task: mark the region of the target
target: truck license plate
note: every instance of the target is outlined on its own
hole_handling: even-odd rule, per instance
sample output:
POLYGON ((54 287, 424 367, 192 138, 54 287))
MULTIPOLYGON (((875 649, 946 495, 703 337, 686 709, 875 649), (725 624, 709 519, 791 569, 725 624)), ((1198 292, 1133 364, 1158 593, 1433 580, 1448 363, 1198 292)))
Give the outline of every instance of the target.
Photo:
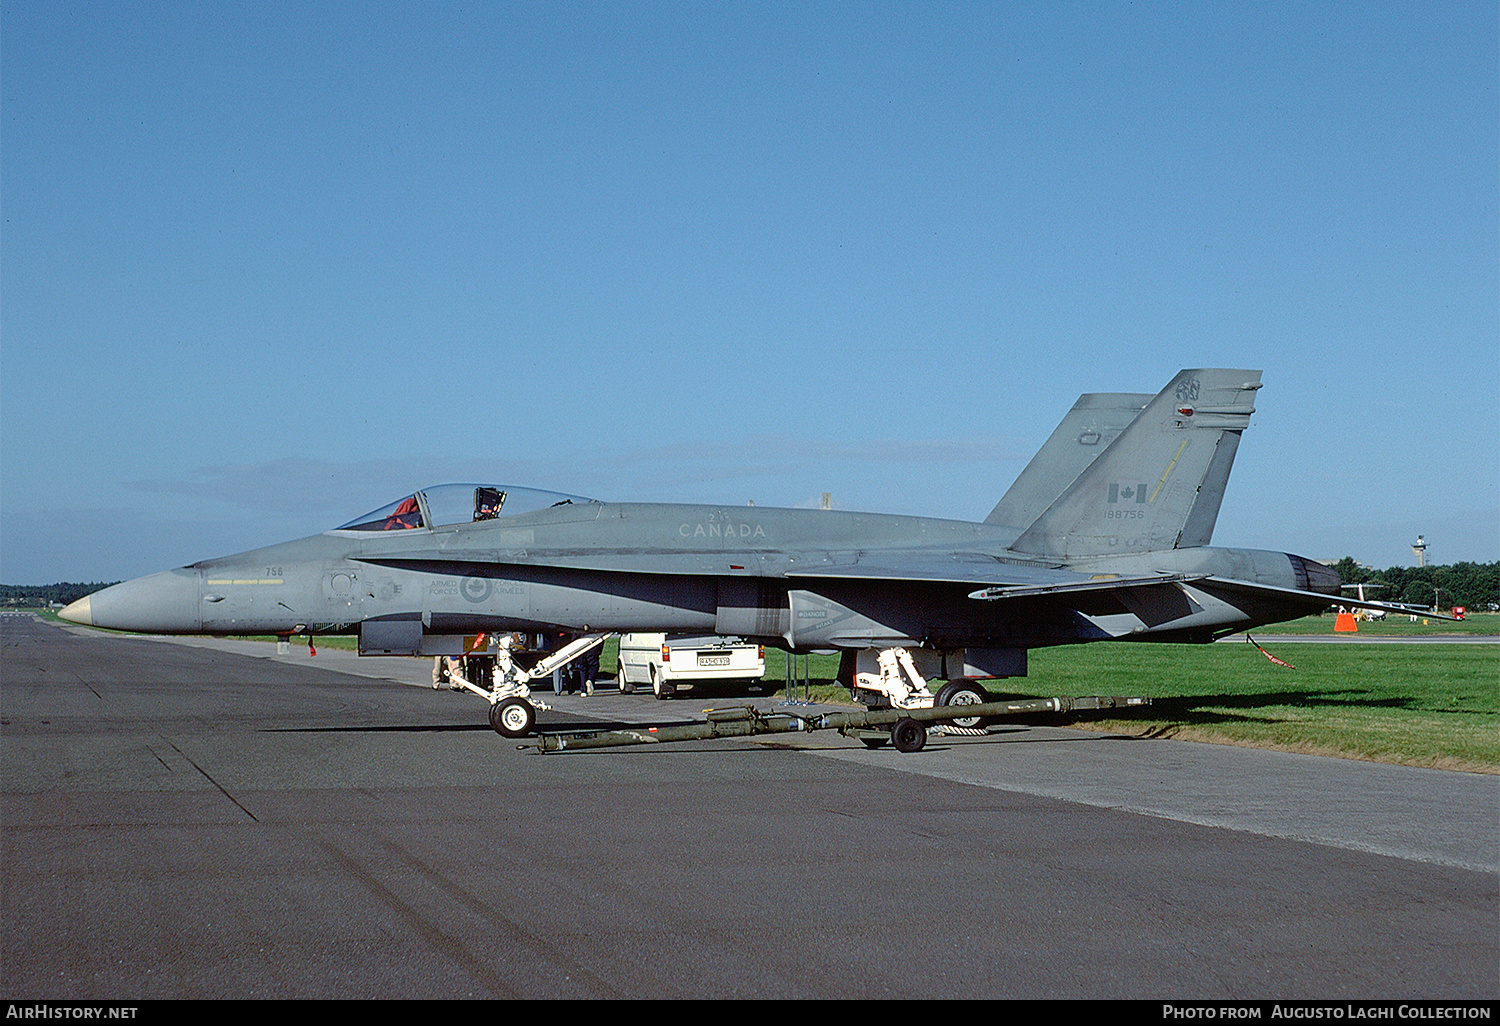
POLYGON ((700 653, 697 658, 697 665, 703 667, 726 667, 730 665, 731 661, 731 657, 727 654, 708 654, 700 653))

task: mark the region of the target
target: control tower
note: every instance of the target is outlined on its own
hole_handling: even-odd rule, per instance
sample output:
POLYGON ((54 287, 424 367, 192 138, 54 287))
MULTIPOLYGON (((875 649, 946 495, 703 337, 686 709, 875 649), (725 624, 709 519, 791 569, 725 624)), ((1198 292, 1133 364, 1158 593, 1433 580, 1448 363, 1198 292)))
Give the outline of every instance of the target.
POLYGON ((1416 541, 1411 547, 1414 556, 1417 562, 1418 567, 1425 567, 1425 558, 1426 544, 1423 536, 1419 535, 1416 541))

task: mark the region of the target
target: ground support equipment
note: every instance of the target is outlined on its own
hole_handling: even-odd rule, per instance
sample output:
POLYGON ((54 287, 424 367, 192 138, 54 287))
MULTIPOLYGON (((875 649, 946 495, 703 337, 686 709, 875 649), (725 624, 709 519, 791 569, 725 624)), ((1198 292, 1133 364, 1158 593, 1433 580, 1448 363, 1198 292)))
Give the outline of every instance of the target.
POLYGON ((888 741, 900 752, 917 752, 926 746, 927 724, 962 717, 996 717, 1137 707, 1151 704, 1149 698, 1092 696, 1075 698, 1061 697, 997 701, 959 707, 943 706, 909 709, 892 708, 831 712, 807 715, 762 711, 748 705, 708 711, 706 723, 581 733, 544 734, 522 747, 534 747, 540 752, 550 752, 772 734, 836 730, 876 748, 888 741))

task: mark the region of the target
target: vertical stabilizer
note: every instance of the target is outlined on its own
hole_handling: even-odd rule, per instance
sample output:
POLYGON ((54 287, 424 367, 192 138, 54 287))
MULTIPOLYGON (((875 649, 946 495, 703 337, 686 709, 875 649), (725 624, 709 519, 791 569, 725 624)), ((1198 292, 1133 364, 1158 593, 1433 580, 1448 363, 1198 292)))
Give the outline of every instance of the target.
POLYGON ((1182 370, 1078 477, 1019 537, 1011 548, 1029 554, 1070 557, 1120 554, 1205 545, 1209 542, 1241 434, 1253 412, 1261 372, 1225 369, 1182 370))
POLYGON ((1133 393, 1096 393, 1082 395, 987 517, 985 523, 1010 528, 1018 535, 1038 518, 1146 407, 1154 395, 1133 393))

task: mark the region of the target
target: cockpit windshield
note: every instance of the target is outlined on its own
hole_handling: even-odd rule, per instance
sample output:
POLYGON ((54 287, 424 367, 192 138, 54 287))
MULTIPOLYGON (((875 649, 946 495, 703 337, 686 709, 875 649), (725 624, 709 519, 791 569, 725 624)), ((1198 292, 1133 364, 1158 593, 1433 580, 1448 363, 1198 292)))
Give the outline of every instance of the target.
POLYGON ((389 504, 341 526, 338 530, 378 531, 406 530, 425 526, 416 497, 413 495, 389 504))
POLYGON ((512 516, 558 505, 597 502, 593 499, 542 490, 504 486, 465 484, 448 484, 422 490, 357 518, 335 529, 346 531, 385 531, 440 527, 512 516))

